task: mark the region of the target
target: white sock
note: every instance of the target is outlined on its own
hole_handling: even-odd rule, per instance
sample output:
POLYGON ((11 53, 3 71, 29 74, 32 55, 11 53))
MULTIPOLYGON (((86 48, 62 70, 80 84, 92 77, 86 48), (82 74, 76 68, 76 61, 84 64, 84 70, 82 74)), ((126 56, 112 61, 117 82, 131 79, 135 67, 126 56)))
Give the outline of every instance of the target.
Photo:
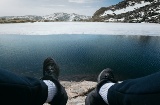
POLYGON ((52 81, 48 80, 43 80, 43 81, 48 87, 48 96, 46 102, 46 103, 51 102, 53 98, 56 94, 57 93, 57 89, 55 85, 52 81))
POLYGON ((108 101, 107 97, 108 91, 108 90, 111 86, 115 84, 116 83, 107 83, 105 84, 100 88, 99 93, 104 101, 108 104, 109 104, 108 101))

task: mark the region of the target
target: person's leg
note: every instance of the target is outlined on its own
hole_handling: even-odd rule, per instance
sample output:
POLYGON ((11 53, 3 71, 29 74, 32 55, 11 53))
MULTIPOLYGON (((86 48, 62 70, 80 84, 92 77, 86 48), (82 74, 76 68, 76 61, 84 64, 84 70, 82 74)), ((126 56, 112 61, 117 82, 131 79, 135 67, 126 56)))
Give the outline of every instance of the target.
POLYGON ((107 70, 106 74, 103 70, 99 76, 103 78, 99 79, 100 80, 101 80, 98 84, 96 88, 96 89, 89 93, 86 99, 86 105, 96 105, 99 103, 103 103, 100 105, 159 105, 160 93, 160 72, 155 73, 151 75, 140 78, 127 80, 122 82, 123 83, 116 83, 112 77, 112 71, 111 73, 109 69, 109 73, 107 70))
POLYGON ((46 101, 48 93, 48 89, 46 84, 42 81, 38 79, 34 78, 19 76, 12 73, 8 71, 1 69, 0 70, 0 104, 3 105, 41 105, 46 101))
POLYGON ((46 102, 50 102, 51 105, 66 105, 68 98, 65 90, 58 80, 59 73, 59 69, 57 64, 56 64, 52 58, 48 58, 44 61, 43 68, 43 76, 41 80, 35 78, 29 77, 19 76, 8 71, 0 69, 0 104, 5 105, 42 105, 46 102))
POLYGON ((60 83, 58 80, 59 74, 59 68, 55 61, 51 58, 50 57, 46 59, 43 64, 43 76, 42 80, 44 80, 44 81, 48 80, 52 82, 53 82, 56 87, 56 91, 57 91, 55 95, 52 94, 52 97, 51 95, 49 91, 50 91, 50 86, 48 86, 48 95, 49 93, 47 100, 48 101, 48 99, 51 99, 49 102, 51 105, 66 105, 68 98, 67 94, 64 88, 60 83), (53 98, 50 98, 51 97, 53 98))
POLYGON ((108 68, 104 70, 99 74, 98 79, 98 84, 96 88, 88 94, 85 100, 85 105, 108 105, 107 102, 108 104, 107 99, 107 93, 108 89, 106 89, 110 87, 115 83, 117 82, 114 80, 114 76, 111 69, 108 68), (105 86, 105 89, 100 89, 104 87, 105 86), (106 84, 109 86, 106 86, 104 85, 106 84), (105 97, 102 97, 103 96, 105 97))
POLYGON ((159 105, 160 103, 159 98, 160 100, 160 72, 158 72, 141 78, 127 80, 120 83, 113 85, 110 89, 109 87, 107 98, 108 96, 108 99, 109 105, 159 105))

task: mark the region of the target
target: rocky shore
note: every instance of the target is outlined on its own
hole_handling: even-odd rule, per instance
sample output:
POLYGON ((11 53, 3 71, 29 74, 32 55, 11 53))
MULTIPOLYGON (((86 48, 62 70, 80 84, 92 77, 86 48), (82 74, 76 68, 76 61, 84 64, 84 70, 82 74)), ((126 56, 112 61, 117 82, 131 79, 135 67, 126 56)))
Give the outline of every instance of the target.
POLYGON ((85 100, 87 94, 94 89, 97 83, 96 82, 88 81, 74 82, 62 81, 61 83, 65 88, 67 92, 69 99, 67 105, 86 105, 84 104, 85 100))
MULTIPOLYGON (((88 93, 94 89, 96 87, 97 83, 96 80, 97 82, 97 76, 99 75, 71 75, 73 76, 69 75, 71 76, 61 76, 60 78, 60 82, 62 85, 63 86, 64 86, 68 96, 68 101, 66 105, 85 105, 85 99, 88 93)), ((45 103, 44 105, 50 105, 46 103, 45 103)))
MULTIPOLYGON (((83 81, 78 82, 74 81, 60 81, 63 86, 64 86, 66 91, 67 91, 68 96, 68 100, 67 105, 85 105, 85 99, 88 93, 93 90, 96 86, 97 82, 83 80, 83 81)), ((50 105, 46 103, 46 104, 43 105, 50 105)))

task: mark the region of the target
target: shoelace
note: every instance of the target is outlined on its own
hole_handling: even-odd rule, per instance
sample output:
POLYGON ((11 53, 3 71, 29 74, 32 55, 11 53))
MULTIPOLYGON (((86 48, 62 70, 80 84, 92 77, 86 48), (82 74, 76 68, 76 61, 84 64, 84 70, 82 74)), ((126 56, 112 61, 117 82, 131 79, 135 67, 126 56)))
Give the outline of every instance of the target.
POLYGON ((49 74, 53 73, 55 69, 52 65, 50 67, 49 65, 45 72, 49 74))
POLYGON ((111 75, 107 74, 104 74, 106 75, 101 79, 107 79, 113 81, 111 80, 115 80, 114 79, 113 75, 109 74, 111 75))

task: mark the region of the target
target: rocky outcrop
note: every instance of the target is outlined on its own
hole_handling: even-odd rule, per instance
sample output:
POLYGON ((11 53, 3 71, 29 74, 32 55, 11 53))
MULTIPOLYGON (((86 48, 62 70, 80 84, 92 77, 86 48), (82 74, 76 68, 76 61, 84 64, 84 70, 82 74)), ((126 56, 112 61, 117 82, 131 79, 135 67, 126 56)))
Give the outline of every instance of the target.
POLYGON ((160 4, 159 0, 141 0, 125 0, 121 2, 115 5, 114 5, 107 7, 103 7, 96 11, 93 16, 92 19, 94 21, 111 22, 124 22, 139 23, 143 22, 154 23, 159 23, 160 21, 160 4))
MULTIPOLYGON (((68 100, 67 105, 85 105, 85 99, 88 93, 93 90, 96 86, 97 84, 96 82, 88 81, 74 82, 76 81, 61 81, 61 83, 65 88, 66 91, 68 95, 68 100)), ((48 104, 43 104, 46 105, 50 105, 48 104)))
POLYGON ((96 82, 86 81, 76 82, 72 82, 62 81, 61 83, 65 88, 67 92, 69 99, 67 103, 67 105, 85 105, 84 102, 85 104, 85 99, 87 94, 94 89, 97 83, 96 82))

